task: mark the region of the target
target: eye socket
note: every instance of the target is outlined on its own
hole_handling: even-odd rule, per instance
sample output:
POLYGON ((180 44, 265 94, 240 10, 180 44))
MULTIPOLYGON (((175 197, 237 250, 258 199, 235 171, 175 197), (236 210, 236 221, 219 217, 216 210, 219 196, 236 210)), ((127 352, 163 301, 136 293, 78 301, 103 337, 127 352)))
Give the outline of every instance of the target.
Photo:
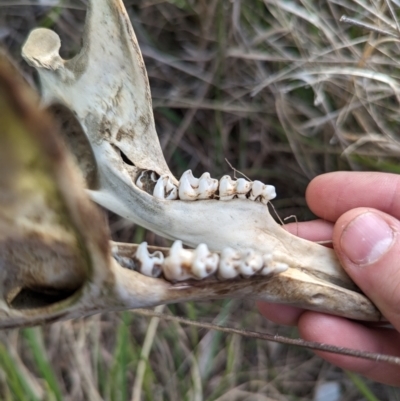
POLYGON ((54 117, 59 126, 59 130, 69 151, 75 156, 75 160, 85 179, 87 188, 91 189, 95 189, 98 187, 97 182, 97 164, 89 141, 81 125, 72 111, 62 104, 54 104, 48 107, 48 110, 54 117))

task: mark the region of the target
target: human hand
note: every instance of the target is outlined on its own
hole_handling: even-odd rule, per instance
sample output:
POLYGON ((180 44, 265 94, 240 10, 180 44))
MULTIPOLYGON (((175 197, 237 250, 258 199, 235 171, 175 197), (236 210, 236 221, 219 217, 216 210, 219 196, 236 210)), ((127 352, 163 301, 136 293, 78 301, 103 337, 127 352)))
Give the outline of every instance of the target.
MULTIPOLYGON (((395 329, 390 329, 348 320, 343 318, 281 305, 259 302, 258 306, 261 313, 267 318, 277 323, 287 325, 297 325, 301 336, 306 340, 313 341, 378 353, 400 356, 400 179, 399 175, 382 173, 338 172, 322 175, 314 179, 307 188, 306 197, 309 207, 321 220, 285 226, 290 232, 313 241, 324 241, 332 239, 334 248, 345 270, 365 294, 371 299, 395 329)), ((400 385, 400 367, 351 357, 321 352, 317 352, 321 357, 342 368, 360 373, 373 380, 392 385, 400 385)))

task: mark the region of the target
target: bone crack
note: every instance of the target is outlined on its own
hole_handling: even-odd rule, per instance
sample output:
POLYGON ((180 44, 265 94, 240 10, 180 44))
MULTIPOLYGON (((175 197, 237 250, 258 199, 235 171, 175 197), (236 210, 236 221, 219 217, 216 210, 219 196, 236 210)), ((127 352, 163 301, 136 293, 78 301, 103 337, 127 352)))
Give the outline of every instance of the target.
POLYGON ((221 280, 227 280, 239 277, 247 278, 257 275, 265 276, 274 274, 278 274, 287 270, 289 265, 277 259, 276 255, 268 254, 262 254, 251 249, 240 252, 230 248, 226 248, 219 254, 208 250, 207 244, 200 244, 195 250, 189 249, 184 249, 181 241, 175 241, 169 251, 169 255, 165 257, 162 252, 158 251, 151 254, 148 250, 146 241, 138 246, 135 256, 131 259, 119 256, 117 252, 114 252, 115 259, 124 267, 139 271, 141 274, 152 277, 160 277, 161 275, 167 280, 173 282, 178 282, 192 279, 201 280, 214 276, 221 280))

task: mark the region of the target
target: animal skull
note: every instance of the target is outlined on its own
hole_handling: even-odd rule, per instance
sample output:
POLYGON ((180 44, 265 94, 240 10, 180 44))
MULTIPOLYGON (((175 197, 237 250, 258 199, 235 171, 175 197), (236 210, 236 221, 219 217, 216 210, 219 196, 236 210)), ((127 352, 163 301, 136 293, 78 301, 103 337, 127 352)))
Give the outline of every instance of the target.
POLYGON ((62 132, 75 157, 75 163, 54 134, 54 127, 31 103, 25 87, 4 66, 0 73, 0 126, 7 128, 0 131, 0 286, 0 327, 17 326, 108 311, 190 300, 230 297, 248 297, 287 304, 361 320, 376 321, 382 319, 379 311, 356 287, 341 267, 333 250, 291 235, 275 222, 269 213, 267 203, 275 197, 274 188, 257 181, 233 180, 227 175, 218 181, 205 172, 198 180, 188 170, 178 181, 170 171, 164 159, 155 129, 147 74, 135 35, 121 0, 90 0, 82 49, 72 60, 63 60, 59 54, 61 43, 57 34, 47 29, 35 29, 22 49, 25 60, 37 69, 41 80, 43 105, 50 108, 70 125, 62 132), (170 250, 159 248, 110 242, 104 219, 87 197, 85 191, 98 204, 158 234, 176 241, 170 250), (197 249, 183 249, 182 242, 197 249))

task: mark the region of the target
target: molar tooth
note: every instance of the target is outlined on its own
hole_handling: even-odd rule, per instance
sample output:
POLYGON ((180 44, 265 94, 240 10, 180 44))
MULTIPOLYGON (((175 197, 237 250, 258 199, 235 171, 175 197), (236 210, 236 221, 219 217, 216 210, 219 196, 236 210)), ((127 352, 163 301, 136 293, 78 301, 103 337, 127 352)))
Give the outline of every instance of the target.
POLYGON ((237 277, 239 274, 238 268, 239 270, 240 260, 241 258, 240 253, 228 247, 223 249, 221 253, 218 271, 219 278, 224 279, 229 279, 237 277))
POLYGON ((193 262, 191 268, 191 272, 193 273, 194 277, 198 279, 202 279, 207 277, 215 273, 218 267, 219 258, 217 254, 210 252, 206 244, 199 244, 194 253, 193 262))
POLYGON ((264 184, 261 182, 257 180, 253 182, 252 189, 250 193, 249 199, 253 201, 257 200, 257 198, 261 196, 263 190, 264 184))
POLYGON ((157 182, 154 188, 153 195, 155 197, 161 199, 165 199, 165 190, 166 182, 165 177, 169 177, 167 176, 161 176, 157 181, 157 182))
POLYGON ((249 249, 244 252, 240 262, 239 269, 240 274, 246 277, 249 277, 255 274, 262 269, 263 265, 263 257, 258 253, 251 249, 249 249))
POLYGON ((191 171, 192 170, 189 170, 183 174, 179 182, 179 198, 182 200, 196 200, 197 198, 197 193, 193 187, 190 182, 191 179, 190 176, 193 177, 191 171))
POLYGON ((154 277, 158 277, 161 273, 160 267, 164 261, 164 256, 159 250, 152 254, 151 255, 148 251, 146 242, 142 242, 139 246, 136 252, 135 257, 140 263, 139 271, 143 274, 147 276, 154 277))
POLYGON ((223 201, 225 201, 233 199, 235 195, 236 189, 236 185, 235 181, 232 180, 230 176, 226 175, 220 179, 219 186, 219 199, 223 201))
POLYGON ((163 272, 166 279, 172 281, 181 281, 186 280, 192 278, 192 275, 188 273, 188 271, 192 265, 193 261, 193 252, 183 249, 182 245, 182 241, 175 241, 170 249, 169 257, 166 257, 164 264, 163 272))
POLYGON ((141 189, 142 190, 144 190, 144 188, 143 184, 141 180, 145 173, 145 171, 142 171, 138 178, 136 182, 137 187, 141 189))
POLYGON ((287 270, 290 267, 285 263, 275 262, 267 266, 265 266, 260 272, 261 275, 279 274, 287 270))
POLYGON ((286 271, 289 269, 289 265, 288 265, 285 263, 276 262, 274 273, 278 274, 286 271))
POLYGON ((171 179, 168 175, 165 176, 168 178, 166 188, 167 191, 171 191, 172 189, 176 189, 177 187, 173 183, 171 179))
POLYGON ((247 196, 246 196, 252 188, 252 182, 250 182, 243 178, 239 178, 236 182, 236 193, 239 199, 247 199, 247 196))
POLYGON ((178 188, 174 186, 173 187, 173 188, 169 190, 167 188, 167 192, 166 199, 169 200, 174 200, 178 199, 178 188))
POLYGON ((289 268, 289 265, 285 263, 279 262, 275 262, 273 256, 270 252, 270 254, 264 254, 263 257, 263 263, 264 267, 262 269, 259 274, 264 275, 277 274, 281 273, 285 271, 289 268))
POLYGON ((155 187, 153 192, 153 196, 160 199, 174 200, 178 198, 178 191, 177 187, 173 184, 171 179, 169 175, 162 175, 158 180, 155 187))
POLYGON ((274 186, 270 185, 264 185, 264 188, 261 195, 261 201, 263 204, 267 204, 267 203, 275 198, 276 198, 276 191, 274 186))
POLYGON ((258 197, 263 204, 267 204, 268 202, 276 197, 275 187, 270 185, 266 185, 261 182, 256 180, 253 183, 252 189, 250 193, 249 199, 254 201, 258 199, 258 197))
POLYGON ((152 171, 150 177, 153 182, 157 182, 159 177, 158 178, 158 174, 156 172, 152 171))
POLYGON ((185 177, 193 188, 197 188, 199 184, 199 179, 195 178, 193 175, 192 170, 188 169, 190 170, 185 171, 182 175, 181 180, 184 176, 185 177))
POLYGON ((209 199, 213 197, 218 188, 218 180, 214 179, 211 178, 209 173, 203 173, 201 177, 199 178, 198 191, 198 199, 209 199))

